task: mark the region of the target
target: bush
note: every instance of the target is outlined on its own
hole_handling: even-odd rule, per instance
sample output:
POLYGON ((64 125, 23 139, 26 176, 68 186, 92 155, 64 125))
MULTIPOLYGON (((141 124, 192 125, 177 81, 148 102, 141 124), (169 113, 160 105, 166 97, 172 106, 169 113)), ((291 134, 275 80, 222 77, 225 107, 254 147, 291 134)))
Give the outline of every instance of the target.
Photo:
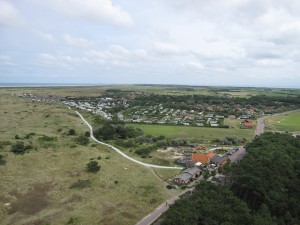
POLYGON ((68 135, 72 135, 72 136, 76 135, 76 131, 74 129, 70 129, 68 133, 68 135))
POLYGON ((85 134, 86 137, 90 137, 90 132, 88 131, 86 131, 85 134))
POLYGON ((89 179, 87 180, 79 180, 71 185, 70 185, 69 189, 83 189, 91 186, 91 183, 89 179))
POLYGON ((11 151, 16 154, 24 154, 26 151, 27 150, 24 144, 24 142, 18 141, 16 143, 11 146, 11 151))
POLYGON ((100 164, 99 166, 97 161, 89 161, 91 162, 87 163, 86 168, 87 166, 87 171, 90 172, 91 172, 95 173, 99 171, 101 167, 100 164))
POLYGON ((41 137, 37 140, 42 141, 47 141, 45 142, 56 141, 57 139, 57 137, 54 137, 46 136, 45 135, 41 137))
POLYGON ((81 145, 87 145, 89 142, 89 138, 88 137, 84 135, 81 135, 76 138, 76 142, 81 145))
POLYGON ((6 161, 2 155, 0 155, 0 165, 5 165, 6 163, 6 161))

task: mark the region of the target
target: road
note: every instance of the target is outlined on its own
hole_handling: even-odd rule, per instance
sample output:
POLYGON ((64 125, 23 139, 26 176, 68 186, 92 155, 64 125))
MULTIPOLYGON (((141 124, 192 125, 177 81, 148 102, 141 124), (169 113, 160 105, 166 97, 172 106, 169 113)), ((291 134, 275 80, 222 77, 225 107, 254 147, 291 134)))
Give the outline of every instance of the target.
POLYGON ((256 128, 255 132, 254 137, 257 136, 262 135, 260 134, 264 133, 264 126, 265 128, 264 120, 270 116, 266 116, 264 117, 258 118, 256 124, 256 128))
POLYGON ((157 207, 154 211, 146 216, 135 225, 149 225, 153 223, 156 220, 165 212, 169 209, 169 206, 175 203, 175 201, 179 199, 179 197, 189 191, 193 191, 195 189, 194 188, 188 189, 177 195, 169 199, 165 202, 157 207))
POLYGON ((162 169, 176 169, 181 170, 184 168, 180 167, 174 167, 162 166, 150 164, 144 163, 130 157, 123 152, 119 149, 111 145, 100 141, 95 138, 93 134, 93 129, 92 127, 77 110, 76 112, 80 117, 86 124, 89 128, 90 132, 90 136, 94 141, 98 143, 106 146, 114 150, 121 155, 131 161, 146 167, 162 169))
POLYGON ((264 124, 265 119, 275 116, 278 116, 283 115, 289 113, 295 112, 299 112, 300 110, 292 110, 294 111, 289 111, 276 114, 265 116, 257 119, 256 129, 255 132, 254 137, 257 136, 262 135, 260 134, 264 133, 265 123, 264 124))
POLYGON ((238 161, 244 157, 247 153, 245 148, 244 147, 240 147, 239 150, 234 153, 228 157, 230 159, 231 163, 234 163, 238 161))

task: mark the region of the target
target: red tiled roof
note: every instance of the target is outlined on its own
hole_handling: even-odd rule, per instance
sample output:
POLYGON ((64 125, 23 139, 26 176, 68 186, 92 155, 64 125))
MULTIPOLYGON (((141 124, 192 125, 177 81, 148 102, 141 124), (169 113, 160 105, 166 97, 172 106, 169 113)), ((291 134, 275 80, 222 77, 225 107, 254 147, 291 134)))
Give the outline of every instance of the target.
POLYGON ((251 122, 245 122, 244 121, 243 126, 248 127, 252 127, 253 125, 253 123, 251 122))
POLYGON ((210 160, 209 159, 214 157, 215 156, 217 155, 214 153, 208 153, 206 154, 192 154, 192 159, 198 162, 205 163, 206 163, 210 160))

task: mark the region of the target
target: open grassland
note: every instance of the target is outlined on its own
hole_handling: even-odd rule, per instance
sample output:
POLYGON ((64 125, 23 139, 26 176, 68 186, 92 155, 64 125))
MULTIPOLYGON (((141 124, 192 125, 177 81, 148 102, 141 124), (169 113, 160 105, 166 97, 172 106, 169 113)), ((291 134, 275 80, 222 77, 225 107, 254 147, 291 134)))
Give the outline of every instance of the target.
POLYGON ((217 96, 221 94, 227 94, 232 97, 237 97, 248 98, 252 96, 261 95, 274 96, 291 97, 295 97, 300 95, 300 89, 291 89, 269 88, 253 88, 219 87, 205 87, 169 85, 162 86, 148 85, 107 85, 103 86, 95 86, 63 87, 35 87, 27 88, 29 87, 15 88, 3 88, 9 91, 14 93, 21 92, 37 94, 53 95, 62 97, 66 96, 79 97, 84 96, 88 96, 95 97, 100 96, 107 90, 111 90, 132 91, 148 93, 160 94, 169 95, 206 95, 217 96))
POLYGON ((134 124, 130 124, 130 125, 143 130, 145 134, 150 135, 158 136, 163 135, 168 138, 185 138, 193 140, 193 139, 204 142, 209 142, 214 139, 223 137, 228 136, 235 136, 241 138, 245 137, 249 141, 253 136, 253 129, 247 129, 231 128, 227 129, 223 128, 215 128, 199 127, 177 126, 170 126, 154 125, 134 124))
POLYGON ((284 113, 282 115, 276 116, 271 117, 266 119, 266 126, 268 130, 277 131, 284 131, 300 133, 300 111, 296 112, 284 113))
MULTIPOLYGON (((134 164, 107 148, 90 142, 86 147, 76 143, 73 136, 66 135, 70 129, 75 129, 79 135, 88 130, 79 117, 62 105, 33 102, 11 96, 11 92, 7 89, 0 89, 0 119, 1 123, 0 130, 0 140, 15 143, 15 135, 18 135, 25 144, 31 144, 34 148, 23 155, 16 155, 10 152, 10 144, 0 147, 0 154, 4 156, 6 164, 0 166, 0 224, 32 224, 36 225, 49 224, 83 224, 105 224, 109 225, 116 224, 134 224, 177 191, 167 190, 164 185, 154 174, 150 169, 134 164), (86 172, 85 168, 90 159, 98 161, 102 169, 96 174, 86 172), (79 180, 88 180, 86 187, 80 186, 76 189, 68 188, 79 180), (43 140, 42 136, 52 137, 53 141, 43 140), (10 202, 10 206, 4 205, 10 202)), ((165 172, 165 176, 170 176, 169 172, 165 172)))

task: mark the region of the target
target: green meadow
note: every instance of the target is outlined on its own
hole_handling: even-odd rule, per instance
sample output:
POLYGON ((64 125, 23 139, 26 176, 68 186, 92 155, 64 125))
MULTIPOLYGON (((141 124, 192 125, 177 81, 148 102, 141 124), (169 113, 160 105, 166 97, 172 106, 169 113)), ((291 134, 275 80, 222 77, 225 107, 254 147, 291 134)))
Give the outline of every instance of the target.
POLYGON ((249 141, 253 136, 253 129, 247 129, 231 128, 225 129, 227 128, 214 128, 200 127, 178 126, 153 125, 135 124, 129 124, 132 126, 139 128, 143 130, 145 134, 150 135, 156 136, 163 135, 168 138, 181 138, 194 139, 199 141, 208 142, 214 139, 227 136, 235 136, 241 138, 245 137, 249 141))
POLYGON ((296 112, 285 113, 281 115, 268 118, 269 119, 266 119, 267 128, 271 130, 278 131, 298 132, 300 133, 300 111, 296 112))

